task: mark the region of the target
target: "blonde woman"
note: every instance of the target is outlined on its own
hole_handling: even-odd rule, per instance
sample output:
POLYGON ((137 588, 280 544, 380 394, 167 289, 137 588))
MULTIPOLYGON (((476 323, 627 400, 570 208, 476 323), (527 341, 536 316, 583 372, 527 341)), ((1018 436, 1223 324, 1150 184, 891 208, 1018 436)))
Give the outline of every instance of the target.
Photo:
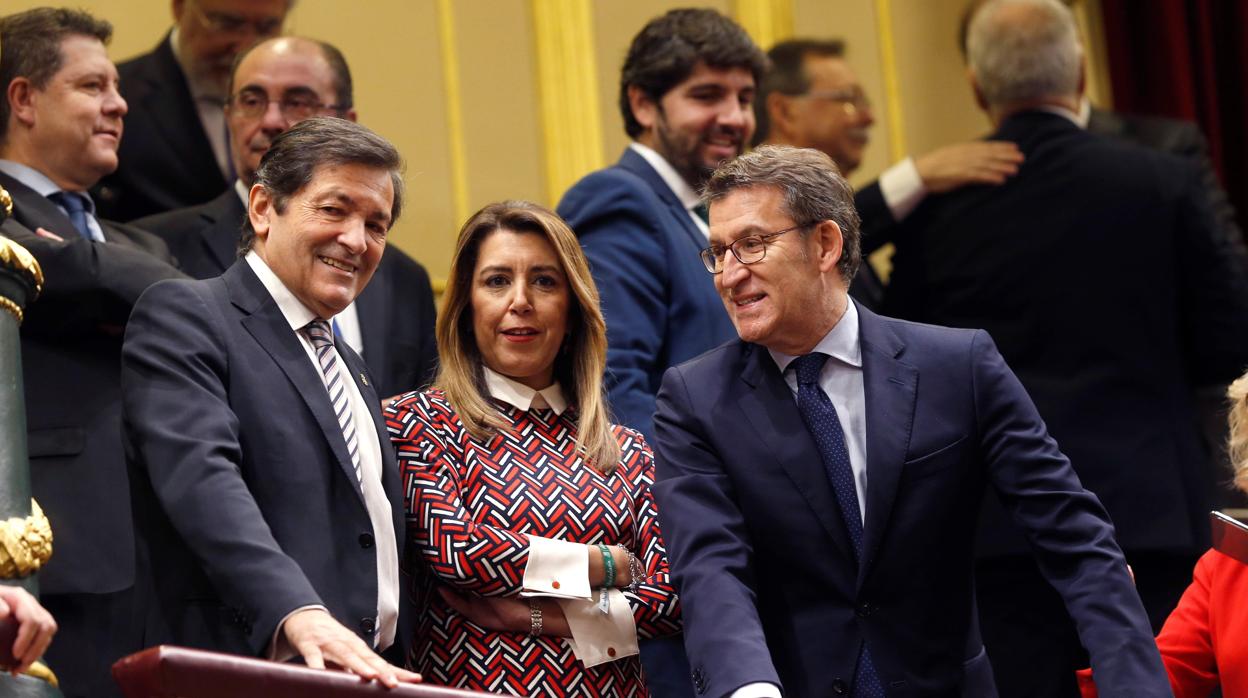
MULTIPOLYGON (((1226 698, 1248 697, 1248 565, 1211 548, 1199 559, 1193 572, 1193 580, 1160 631, 1157 641, 1176 698, 1207 698, 1217 686, 1226 698)), ((1248 493, 1248 372, 1230 385, 1227 395, 1230 403, 1228 449, 1234 469, 1234 485, 1248 493)), ((1089 670, 1082 670, 1079 677, 1083 698, 1094 698, 1098 695, 1089 670)))
POLYGON ((638 432, 609 424, 601 385, 606 359, 606 335, 598 295, 575 235, 555 213, 528 202, 504 202, 481 209, 461 229, 437 332, 442 364, 432 389, 402 396, 386 413, 402 472, 412 553, 423 565, 415 596, 422 609, 409 662, 432 683, 521 695, 645 696, 636 638, 679 632, 679 614, 650 492, 654 472, 651 453, 638 432))

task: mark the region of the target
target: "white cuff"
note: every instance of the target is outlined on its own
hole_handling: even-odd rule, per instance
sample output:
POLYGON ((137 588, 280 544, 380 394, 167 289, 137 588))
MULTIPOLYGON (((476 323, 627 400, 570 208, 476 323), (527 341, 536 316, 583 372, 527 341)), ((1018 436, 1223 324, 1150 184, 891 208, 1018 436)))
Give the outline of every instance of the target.
POLYGON ((546 596, 560 598, 589 600, 592 596, 589 580, 589 553, 587 545, 529 535, 529 555, 522 582, 523 586, 521 597, 546 596))
POLYGON ((577 658, 587 667, 591 667, 630 656, 637 655, 639 651, 635 623, 631 607, 623 593, 618 589, 609 589, 608 593, 609 613, 603 614, 596 601, 563 599, 557 600, 567 620, 572 637, 566 640, 577 658))
POLYGON ((913 159, 908 157, 885 171, 878 180, 882 196, 895 221, 901 222, 923 200, 927 192, 913 159))
POLYGON ((729 698, 782 698, 779 688, 774 684, 763 682, 756 682, 743 686, 730 694, 729 698))

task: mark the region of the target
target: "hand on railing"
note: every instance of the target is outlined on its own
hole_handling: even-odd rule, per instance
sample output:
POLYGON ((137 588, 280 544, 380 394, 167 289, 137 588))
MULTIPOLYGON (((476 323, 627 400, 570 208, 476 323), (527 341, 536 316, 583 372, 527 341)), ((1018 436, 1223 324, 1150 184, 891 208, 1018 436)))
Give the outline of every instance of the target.
POLYGON ((23 673, 45 652, 57 630, 57 625, 51 614, 40 605, 37 599, 20 587, 0 584, 0 669, 10 670, 14 676, 23 673))

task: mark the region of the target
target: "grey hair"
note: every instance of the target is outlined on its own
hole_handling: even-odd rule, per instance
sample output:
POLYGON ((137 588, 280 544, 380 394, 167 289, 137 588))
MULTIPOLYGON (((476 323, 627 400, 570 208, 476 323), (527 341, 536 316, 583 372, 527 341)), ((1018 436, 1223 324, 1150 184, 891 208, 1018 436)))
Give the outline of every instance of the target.
POLYGON ((823 152, 813 149, 774 145, 765 145, 723 164, 712 174, 703 191, 703 198, 708 204, 736 190, 762 186, 773 187, 782 193, 785 212, 799 225, 812 225, 827 220, 835 222, 841 230, 844 245, 837 268, 847 285, 854 279, 861 261, 860 219, 853 202, 853 191, 831 158, 823 152))
POLYGON ((990 107, 1000 107, 1048 98, 1072 96, 1078 92, 1083 51, 1078 36, 1074 19, 1069 9, 1056 0, 991 0, 975 11, 968 30, 967 45, 969 61, 984 99, 990 107))

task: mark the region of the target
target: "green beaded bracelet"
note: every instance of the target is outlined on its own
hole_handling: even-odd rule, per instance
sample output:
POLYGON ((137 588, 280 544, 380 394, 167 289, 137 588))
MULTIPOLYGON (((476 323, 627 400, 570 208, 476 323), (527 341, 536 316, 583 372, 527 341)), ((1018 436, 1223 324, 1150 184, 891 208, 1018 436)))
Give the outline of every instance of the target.
POLYGON ((609 548, 606 544, 596 544, 600 550, 602 555, 604 568, 604 577, 603 588, 614 588, 617 574, 616 565, 609 548))

